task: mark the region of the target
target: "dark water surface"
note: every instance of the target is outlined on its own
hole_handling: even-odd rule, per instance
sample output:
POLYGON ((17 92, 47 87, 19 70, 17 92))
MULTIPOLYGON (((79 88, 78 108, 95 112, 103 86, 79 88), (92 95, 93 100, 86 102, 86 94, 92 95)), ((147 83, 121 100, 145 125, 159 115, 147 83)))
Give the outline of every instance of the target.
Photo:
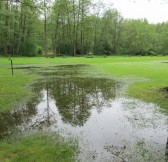
POLYGON ((80 152, 77 161, 88 162, 96 161, 101 162, 121 162, 127 161, 130 162, 150 162, 167 161, 168 157, 166 147, 167 139, 168 135, 167 130, 167 125, 168 119, 166 115, 160 113, 159 108, 154 104, 148 104, 136 99, 126 98, 125 96, 119 95, 122 89, 121 84, 111 79, 95 78, 86 78, 78 77, 79 69, 84 68, 85 67, 75 65, 77 66, 60 66, 59 68, 53 67, 50 72, 39 72, 46 77, 34 83, 33 88, 36 95, 28 102, 23 104, 17 109, 10 111, 0 113, 0 137, 1 139, 9 135, 16 130, 23 132, 28 132, 36 130, 44 130, 58 132, 58 131, 64 136, 73 137, 77 138, 79 142, 80 152))

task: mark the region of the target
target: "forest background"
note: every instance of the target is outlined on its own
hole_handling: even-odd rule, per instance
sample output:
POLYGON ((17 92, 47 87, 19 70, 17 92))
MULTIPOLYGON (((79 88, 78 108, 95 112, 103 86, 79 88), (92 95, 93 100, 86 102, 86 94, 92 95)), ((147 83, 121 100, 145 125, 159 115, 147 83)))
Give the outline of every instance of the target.
POLYGON ((88 54, 101 55, 144 55, 142 56, 151 55, 168 55, 168 22, 159 23, 155 24, 149 23, 147 19, 127 19, 122 16, 119 11, 111 6, 106 6, 100 1, 96 3, 91 0, 56 0, 52 2, 49 0, 21 0, 23 1, 15 0, 0 0, 0 55, 5 56, 33 56, 40 55, 43 53, 47 56, 52 53, 55 56, 63 54, 66 55, 84 55, 88 54))

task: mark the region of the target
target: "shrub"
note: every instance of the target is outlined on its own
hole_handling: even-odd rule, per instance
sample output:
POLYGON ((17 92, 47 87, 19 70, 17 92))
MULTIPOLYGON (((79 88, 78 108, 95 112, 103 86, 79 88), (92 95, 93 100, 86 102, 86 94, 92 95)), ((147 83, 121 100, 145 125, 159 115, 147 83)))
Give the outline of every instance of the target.
POLYGON ((42 55, 43 53, 43 48, 40 46, 36 46, 36 53, 34 54, 38 55, 42 55))
POLYGON ((19 55, 24 56, 35 56, 36 54, 36 45, 29 39, 25 40, 27 41, 21 43, 20 50, 19 51, 19 55))

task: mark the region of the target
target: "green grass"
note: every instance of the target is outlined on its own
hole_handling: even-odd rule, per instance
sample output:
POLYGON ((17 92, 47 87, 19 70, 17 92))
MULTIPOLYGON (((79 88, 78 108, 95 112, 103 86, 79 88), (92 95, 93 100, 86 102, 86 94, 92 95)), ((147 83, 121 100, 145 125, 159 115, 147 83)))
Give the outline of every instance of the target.
POLYGON ((166 61, 168 62, 168 58, 166 57, 157 60, 152 60, 152 59, 148 62, 144 61, 140 62, 130 62, 112 63, 100 65, 103 70, 107 73, 112 75, 116 77, 116 76, 120 78, 126 78, 133 82, 129 87, 127 91, 127 93, 129 96, 142 99, 147 102, 153 102, 168 110, 168 95, 166 92, 162 92, 161 89, 164 87, 168 87, 168 63, 163 63, 161 63, 166 61))
MULTIPOLYGON (((116 63, 139 62, 159 61, 163 61, 168 60, 168 56, 164 56, 150 57, 149 56, 143 57, 136 57, 118 56, 114 56, 112 57, 96 57, 92 58, 80 57, 68 57, 62 58, 64 57, 47 58, 47 59, 44 57, 18 57, 12 58, 15 65, 16 64, 44 64, 46 65, 54 63, 64 64, 69 63, 76 63, 93 64, 101 64, 112 63, 116 63)), ((10 63, 9 58, 4 57, 0 57, 0 65, 10 65, 10 63)))
POLYGON ((37 133, 35 134, 17 138, 13 138, 6 140, 2 141, 0 145, 0 162, 57 162, 71 162, 75 161, 75 156, 77 153, 77 149, 78 147, 75 141, 71 140, 67 141, 61 137, 57 134, 51 133, 53 134, 43 133, 37 133))
MULTIPOLYGON (((152 57, 127 57, 116 56, 112 57, 105 57, 107 58, 99 57, 92 58, 80 57, 69 57, 63 58, 59 57, 55 58, 47 58, 42 57, 28 58, 19 57, 13 58, 14 65, 21 64, 27 65, 46 66, 64 64, 78 64, 76 63, 84 64, 88 64, 92 65, 90 72, 91 75, 98 73, 108 76, 113 77, 124 80, 124 79, 129 80, 131 83, 127 91, 127 94, 132 97, 142 99, 147 102, 153 102, 159 104, 163 108, 168 109, 167 94, 159 90, 164 87, 168 87, 168 63, 162 63, 164 62, 168 62, 168 56, 152 57)), ((1 110, 9 109, 11 104, 20 101, 30 94, 30 88, 26 90, 26 85, 30 84, 35 76, 31 75, 25 75, 23 70, 16 70, 14 78, 10 74, 10 63, 8 58, 1 57, 0 60, 1 69, 0 74, 0 100, 1 104, 0 109, 1 110)))
POLYGON ((0 111, 6 110, 9 109, 16 107, 19 102, 25 100, 25 98, 29 96, 31 92, 30 89, 29 85, 35 77, 34 75, 29 75, 20 70, 16 71, 15 72, 14 76, 11 75, 11 70, 7 67, 0 67, 1 68, 0 75, 0 111))

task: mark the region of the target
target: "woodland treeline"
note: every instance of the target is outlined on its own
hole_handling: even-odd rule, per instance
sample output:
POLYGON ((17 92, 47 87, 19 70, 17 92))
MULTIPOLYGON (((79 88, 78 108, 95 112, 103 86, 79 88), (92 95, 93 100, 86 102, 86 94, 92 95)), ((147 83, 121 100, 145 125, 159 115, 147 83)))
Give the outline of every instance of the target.
POLYGON ((0 55, 6 56, 10 55, 21 56, 32 56, 39 55, 43 52, 46 56, 52 52, 56 55, 60 54, 75 55, 95 54, 96 55, 102 54, 109 55, 168 55, 168 22, 166 22, 155 24, 151 24, 145 19, 125 19, 115 8, 104 6, 102 2, 95 3, 91 0, 56 0, 51 3, 51 1, 43 0, 0 0, 0 55))

